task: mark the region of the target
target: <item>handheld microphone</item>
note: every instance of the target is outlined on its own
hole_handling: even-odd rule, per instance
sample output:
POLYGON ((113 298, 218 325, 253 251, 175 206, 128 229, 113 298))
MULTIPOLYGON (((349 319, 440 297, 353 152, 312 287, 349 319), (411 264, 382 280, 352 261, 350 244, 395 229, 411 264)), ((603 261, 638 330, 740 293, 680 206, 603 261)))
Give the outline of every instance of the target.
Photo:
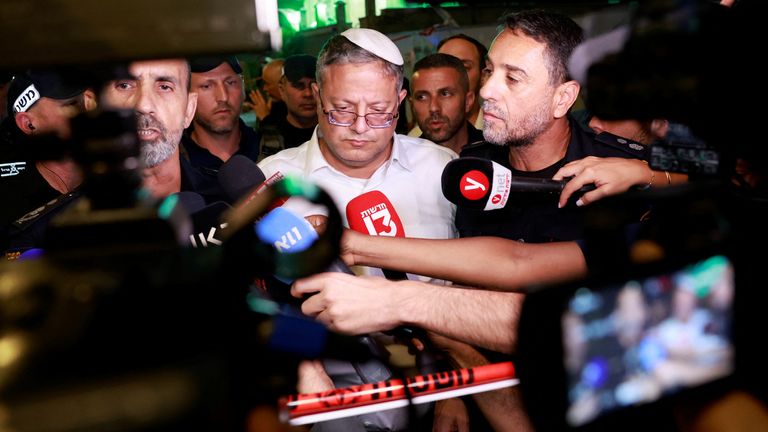
POLYGON ((350 229, 359 232, 374 236, 405 237, 404 227, 398 215, 389 199, 381 192, 377 190, 373 190, 362 194, 349 201, 346 208, 346 214, 350 229))
MULTIPOLYGON (((568 180, 557 180, 541 178, 514 177, 509 169, 493 161, 475 157, 462 157, 451 161, 444 168, 441 180, 443 195, 450 201, 460 207, 487 211, 501 209, 507 206, 510 193, 541 193, 560 194, 568 180)), ((580 195, 595 189, 594 184, 582 186, 574 195, 580 195)))
MULTIPOLYGON (((318 240, 319 236, 310 223, 305 219, 284 208, 280 207, 273 210, 265 216, 261 220, 255 227, 255 232, 261 241, 272 244, 279 253, 294 253, 303 251, 309 248, 318 240)), ((337 259, 324 271, 331 272, 339 272, 352 275, 354 274, 343 261, 337 259)), ((289 285, 293 280, 275 275, 277 279, 289 285)))
POLYGON ((178 204, 182 206, 187 212, 190 215, 201 210, 205 207, 205 201, 203 197, 199 194, 195 192, 189 191, 182 191, 175 194, 178 204))
POLYGON ((228 199, 233 202, 237 201, 246 196, 252 193, 257 193, 256 188, 263 184, 266 179, 264 174, 260 168, 250 159, 242 155, 234 155, 221 165, 218 174, 218 181, 228 199))
MULTIPOLYGON (((220 232, 227 227, 227 223, 222 221, 222 217, 226 211, 232 207, 221 201, 217 201, 198 210, 190 214, 193 227, 193 234, 189 234, 190 244, 195 248, 202 247, 221 246, 223 241, 223 237, 220 232)), ((185 198, 180 197, 180 200, 185 198)))

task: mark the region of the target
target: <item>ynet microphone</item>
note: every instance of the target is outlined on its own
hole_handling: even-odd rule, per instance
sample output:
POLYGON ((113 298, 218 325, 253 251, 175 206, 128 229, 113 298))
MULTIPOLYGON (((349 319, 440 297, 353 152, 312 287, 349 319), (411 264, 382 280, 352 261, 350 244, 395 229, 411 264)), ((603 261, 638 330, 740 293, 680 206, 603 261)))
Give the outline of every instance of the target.
MULTIPOLYGON (((464 208, 482 210, 494 210, 506 207, 511 193, 537 193, 560 194, 568 180, 557 180, 542 178, 514 177, 509 169, 493 161, 475 157, 462 157, 451 161, 444 168, 441 181, 443 194, 450 201, 460 207, 464 208)), ((582 186, 574 195, 577 196, 595 189, 594 184, 582 186)))

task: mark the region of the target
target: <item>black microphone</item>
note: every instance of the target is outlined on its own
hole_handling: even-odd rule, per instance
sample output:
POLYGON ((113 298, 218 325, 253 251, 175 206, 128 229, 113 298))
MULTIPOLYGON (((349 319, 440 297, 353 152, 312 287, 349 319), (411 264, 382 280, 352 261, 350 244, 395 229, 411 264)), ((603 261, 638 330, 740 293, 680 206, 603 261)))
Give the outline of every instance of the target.
POLYGON ((242 155, 234 155, 221 166, 218 173, 218 181, 225 193, 228 199, 234 202, 239 200, 252 192, 266 180, 265 176, 261 169, 250 159, 242 155))
MULTIPOLYGON (((560 194, 569 179, 557 180, 542 178, 514 177, 509 169, 493 161, 475 157, 462 157, 451 161, 444 168, 441 180, 443 195, 450 201, 460 207, 481 210, 494 210, 506 207, 511 193, 539 193, 560 194)), ((595 189, 594 183, 584 186, 573 194, 577 196, 595 189)))
MULTIPOLYGON (((193 226, 193 234, 189 235, 190 244, 195 248, 202 247, 222 246, 223 238, 221 232, 228 224, 222 221, 223 214, 231 208, 228 204, 222 201, 217 201, 202 208, 190 214, 193 226)), ((194 205, 194 203, 188 203, 188 205, 194 205)))
POLYGON ((206 206, 205 201, 203 197, 199 194, 195 192, 189 191, 182 191, 174 194, 178 200, 178 204, 190 215, 201 210, 206 206))

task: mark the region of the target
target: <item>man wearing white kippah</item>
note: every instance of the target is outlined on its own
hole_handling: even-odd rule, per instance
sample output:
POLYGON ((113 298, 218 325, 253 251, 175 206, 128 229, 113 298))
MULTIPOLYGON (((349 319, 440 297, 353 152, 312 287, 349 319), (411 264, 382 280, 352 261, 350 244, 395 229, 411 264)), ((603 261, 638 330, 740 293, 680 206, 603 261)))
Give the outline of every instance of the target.
MULTIPOLYGON (((441 173, 446 164, 458 156, 452 151, 426 140, 395 134, 398 107, 407 94, 403 87, 403 58, 397 46, 383 34, 369 29, 350 29, 330 39, 319 53, 317 65, 317 82, 312 84, 313 95, 317 102, 318 126, 310 140, 296 148, 287 149, 265 159, 258 164, 268 178, 281 174, 291 174, 306 178, 327 190, 344 216, 346 226, 362 226, 364 218, 368 233, 374 235, 395 235, 437 239, 452 238, 457 235, 454 225, 455 206, 445 199, 441 191, 441 173), (385 218, 381 209, 389 211, 385 218)), ((325 368, 333 378, 333 384, 325 377, 305 384, 300 391, 319 391, 361 383, 371 380, 349 363, 324 361, 325 368)), ((366 430, 404 430, 408 428, 408 412, 404 410, 391 410, 357 417, 366 430)), ((363 268, 354 270, 361 274, 381 276, 381 269, 363 268)), ((321 425, 317 427, 326 427, 330 430, 354 430, 347 425, 321 425)), ((364 299, 371 303, 371 314, 375 311, 380 295, 364 299)), ((419 279, 418 275, 407 275, 412 279, 419 279)))

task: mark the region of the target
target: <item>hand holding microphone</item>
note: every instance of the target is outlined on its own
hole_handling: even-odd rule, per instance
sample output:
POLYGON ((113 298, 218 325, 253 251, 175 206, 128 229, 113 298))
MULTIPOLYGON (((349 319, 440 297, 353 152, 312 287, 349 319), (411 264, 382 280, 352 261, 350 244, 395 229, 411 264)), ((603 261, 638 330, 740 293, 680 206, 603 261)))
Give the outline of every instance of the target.
POLYGON ((563 207, 571 195, 587 185, 593 184, 597 187, 591 191, 584 193, 576 202, 577 206, 585 205, 605 197, 625 192, 634 186, 651 186, 655 176, 648 164, 641 160, 620 158, 603 158, 591 156, 571 162, 563 166, 554 176, 553 180, 561 180, 571 177, 563 189, 558 206, 563 207))
MULTIPOLYGON (((542 178, 514 177, 509 169, 493 161, 475 157, 462 157, 449 162, 444 169, 442 176, 442 190, 445 198, 460 207, 464 208, 489 211, 504 208, 512 204, 508 201, 512 193, 539 193, 560 194, 569 182, 564 178, 559 180, 542 178)), ((570 193, 584 193, 594 190, 595 186, 591 184, 582 185, 570 193)))

